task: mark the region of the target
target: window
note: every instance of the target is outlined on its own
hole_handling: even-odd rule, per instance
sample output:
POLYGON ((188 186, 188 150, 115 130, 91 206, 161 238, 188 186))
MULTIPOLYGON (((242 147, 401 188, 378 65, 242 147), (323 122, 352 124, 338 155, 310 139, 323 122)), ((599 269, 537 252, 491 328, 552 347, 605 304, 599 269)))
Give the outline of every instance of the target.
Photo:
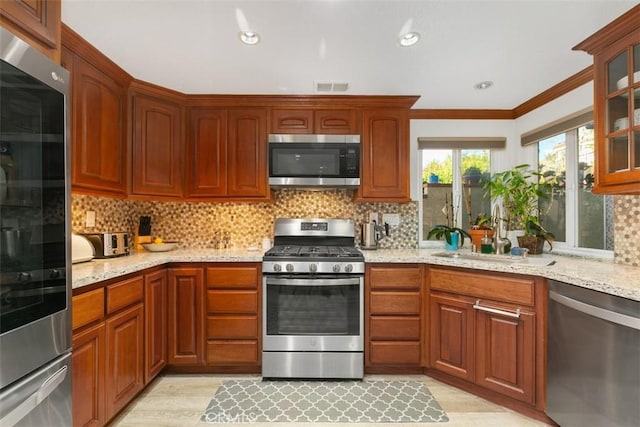
POLYGON ((421 200, 421 238, 424 242, 429 231, 434 225, 443 224, 454 225, 463 229, 469 229, 478 214, 490 215, 491 204, 490 199, 483 196, 481 184, 481 178, 490 176, 490 149, 463 149, 459 148, 449 149, 425 148, 421 145, 422 184, 423 192, 421 200))
POLYGON ((559 134, 538 140, 538 170, 553 183, 548 200, 540 200, 541 221, 544 227, 555 234, 556 241, 553 246, 566 251, 588 250, 613 251, 613 197, 591 194, 594 177, 594 137, 593 124, 589 123, 568 130, 559 134))

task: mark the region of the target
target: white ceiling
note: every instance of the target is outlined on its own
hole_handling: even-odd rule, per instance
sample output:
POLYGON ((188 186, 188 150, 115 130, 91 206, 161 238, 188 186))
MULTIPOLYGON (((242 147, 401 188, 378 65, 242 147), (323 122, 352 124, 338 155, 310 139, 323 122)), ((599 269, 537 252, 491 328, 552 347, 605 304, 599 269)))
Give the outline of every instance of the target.
POLYGON ((136 78, 189 94, 314 94, 316 81, 349 82, 348 94, 419 95, 415 108, 511 109, 591 64, 593 59, 583 51, 572 51, 572 47, 638 3, 630 0, 510 0, 494 1, 472 0, 252 0, 62 0, 62 21, 136 78), (400 47, 396 38, 405 30, 418 31, 422 37, 418 44, 409 48, 400 47), (239 29, 249 29, 260 34, 262 42, 253 46, 242 45, 238 37, 239 29), (484 80, 494 81, 493 88, 482 91, 474 89, 474 84, 484 80))

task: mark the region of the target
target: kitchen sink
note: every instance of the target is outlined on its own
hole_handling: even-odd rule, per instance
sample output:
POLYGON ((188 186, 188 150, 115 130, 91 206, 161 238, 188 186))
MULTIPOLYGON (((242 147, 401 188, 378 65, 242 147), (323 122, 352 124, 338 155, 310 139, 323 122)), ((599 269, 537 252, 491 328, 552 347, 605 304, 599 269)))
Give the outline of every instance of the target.
POLYGON ((458 260, 462 260, 485 263, 513 264, 539 266, 547 266, 555 264, 555 260, 549 258, 539 257, 520 257, 505 255, 496 255, 473 253, 446 251, 448 252, 442 252, 434 253, 433 256, 458 260))

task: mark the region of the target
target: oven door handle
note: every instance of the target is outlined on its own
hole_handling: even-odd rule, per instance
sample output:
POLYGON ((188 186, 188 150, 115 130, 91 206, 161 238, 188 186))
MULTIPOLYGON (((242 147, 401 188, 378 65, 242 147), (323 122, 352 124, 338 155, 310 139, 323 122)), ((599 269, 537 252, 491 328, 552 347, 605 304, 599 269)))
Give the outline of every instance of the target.
POLYGON ((266 285, 304 286, 332 286, 355 285, 359 285, 362 277, 356 276, 355 277, 345 278, 324 278, 320 277, 312 278, 282 278, 266 277, 266 285))

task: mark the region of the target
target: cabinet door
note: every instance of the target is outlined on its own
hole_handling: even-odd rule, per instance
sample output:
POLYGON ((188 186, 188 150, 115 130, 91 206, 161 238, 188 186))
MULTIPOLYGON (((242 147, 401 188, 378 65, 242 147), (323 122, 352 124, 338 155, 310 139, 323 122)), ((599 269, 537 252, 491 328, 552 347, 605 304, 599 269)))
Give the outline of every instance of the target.
MULTIPOLYGON (((535 313, 521 310, 518 318, 479 310, 476 313, 476 383, 485 387, 528 403, 534 403, 535 363, 535 313)), ((483 301, 482 306, 492 306, 483 301)), ((507 312, 516 311, 515 309, 507 309, 507 312)))
POLYGON ((309 134, 313 133, 314 110, 288 109, 271 109, 271 122, 270 133, 275 134, 309 134))
POLYGON ((12 31, 33 44, 38 49, 50 57, 53 61, 58 62, 60 55, 60 34, 61 12, 61 0, 2 0, 0 3, 0 23, 12 31))
POLYGON ((106 321, 107 354, 106 377, 106 418, 110 419, 130 402, 130 401, 144 386, 143 374, 144 368, 144 313, 142 304, 138 304, 109 317, 106 321))
POLYGON ((168 361, 169 365, 199 365, 203 363, 204 331, 204 306, 205 302, 204 289, 204 273, 202 268, 170 268, 168 272, 168 283, 169 287, 168 300, 169 331, 168 336, 168 344, 169 348, 168 361))
POLYGON ((132 193, 138 195, 180 196, 182 192, 182 127, 181 106, 172 101, 140 94, 134 94, 133 101, 132 193))
POLYGON ((361 184, 356 197, 357 201, 386 202, 406 202, 410 201, 409 192, 409 119, 408 110, 402 109, 372 109, 363 111, 363 126, 361 146, 361 184))
POLYGON ((314 133, 321 134, 358 134, 357 117, 357 110, 353 109, 349 109, 345 110, 318 110, 314 111, 313 129, 314 133))
POLYGON ((186 196, 226 196, 227 188, 227 111, 219 109, 194 108, 189 111, 189 122, 187 144, 187 157, 186 168, 187 174, 186 185, 186 196))
POLYGON ((472 301, 462 298, 440 296, 442 295, 430 294, 430 365, 434 368, 454 376, 470 381, 474 381, 474 313, 472 301))
POLYGON ((100 323, 73 336, 72 367, 72 384, 73 427, 88 426, 103 426, 105 421, 105 322, 100 323))
POLYGON ((77 55, 72 55, 72 83, 72 141, 72 185, 74 189, 82 188, 103 192, 121 194, 126 193, 125 114, 126 90, 114 80, 77 55))
POLYGON ((266 198, 268 190, 267 183, 267 160, 266 109, 234 109, 229 111, 228 125, 227 192, 229 196, 266 198))
POLYGON ((168 331, 167 316, 167 274, 165 269, 145 275, 144 279, 145 289, 145 372, 144 380, 146 385, 167 365, 167 335, 168 331))

